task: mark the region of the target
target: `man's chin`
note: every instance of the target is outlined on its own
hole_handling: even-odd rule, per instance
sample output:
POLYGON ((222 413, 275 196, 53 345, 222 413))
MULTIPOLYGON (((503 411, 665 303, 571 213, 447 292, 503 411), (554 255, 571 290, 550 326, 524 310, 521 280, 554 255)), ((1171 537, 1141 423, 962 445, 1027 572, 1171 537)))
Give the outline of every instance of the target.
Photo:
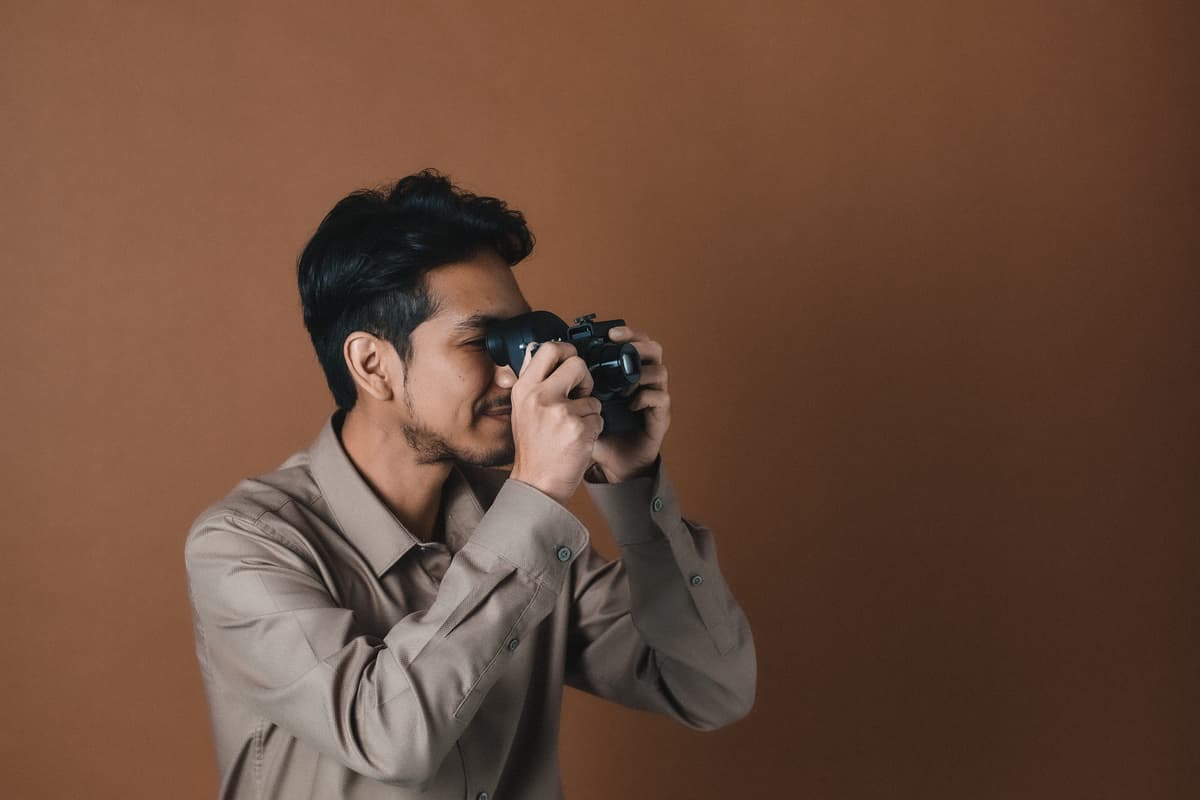
POLYGON ((515 446, 512 441, 510 434, 507 442, 502 445, 465 452, 459 454, 460 461, 478 467, 502 467, 513 463, 515 456, 515 446))
POLYGON ((476 467, 494 468, 507 466, 512 464, 515 457, 513 451, 506 451, 501 453, 483 454, 476 455, 471 458, 462 460, 466 463, 476 467))

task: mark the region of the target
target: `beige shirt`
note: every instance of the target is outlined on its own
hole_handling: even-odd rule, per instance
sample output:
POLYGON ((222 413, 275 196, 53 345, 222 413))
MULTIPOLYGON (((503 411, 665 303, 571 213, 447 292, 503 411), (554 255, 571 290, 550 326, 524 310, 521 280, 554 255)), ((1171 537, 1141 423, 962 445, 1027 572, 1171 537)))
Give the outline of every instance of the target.
POLYGON ((621 558, 609 562, 590 547, 588 529, 563 505, 504 471, 455 465, 443 489, 444 542, 422 543, 406 530, 360 475, 340 444, 341 411, 328 418, 312 446, 291 456, 273 472, 241 481, 226 497, 202 512, 188 532, 185 555, 197 650, 214 733, 222 798, 421 798, 476 800, 562 798, 557 746, 563 684, 639 709, 663 713, 692 729, 711 730, 747 715, 755 696, 756 658, 749 623, 720 574, 712 532, 682 515, 661 458, 652 475, 617 484, 584 482, 618 543, 621 558))

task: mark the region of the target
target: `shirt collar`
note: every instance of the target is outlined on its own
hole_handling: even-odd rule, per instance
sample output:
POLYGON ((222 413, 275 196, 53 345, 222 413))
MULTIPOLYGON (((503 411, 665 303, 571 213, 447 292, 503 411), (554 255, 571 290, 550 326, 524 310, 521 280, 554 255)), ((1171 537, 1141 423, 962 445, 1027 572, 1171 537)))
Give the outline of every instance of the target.
MULTIPOLYGON (((341 533, 365 556, 379 578, 413 547, 423 544, 396 517, 365 480, 344 449, 339 436, 346 412, 339 408, 326 421, 308 451, 312 474, 341 533)), ((490 494, 485 487, 477 487, 458 463, 454 462, 443 488, 443 505, 445 521, 445 544, 452 554, 457 552, 480 522, 484 512, 479 498, 490 494)))

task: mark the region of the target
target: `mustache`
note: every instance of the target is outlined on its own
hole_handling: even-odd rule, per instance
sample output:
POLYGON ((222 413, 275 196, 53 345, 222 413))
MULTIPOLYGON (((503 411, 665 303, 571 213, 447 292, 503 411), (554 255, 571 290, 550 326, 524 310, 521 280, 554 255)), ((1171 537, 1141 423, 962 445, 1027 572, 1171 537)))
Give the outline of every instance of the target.
POLYGON ((507 413, 511 413, 511 402, 507 400, 506 401, 496 404, 484 409, 481 413, 486 414, 507 413))

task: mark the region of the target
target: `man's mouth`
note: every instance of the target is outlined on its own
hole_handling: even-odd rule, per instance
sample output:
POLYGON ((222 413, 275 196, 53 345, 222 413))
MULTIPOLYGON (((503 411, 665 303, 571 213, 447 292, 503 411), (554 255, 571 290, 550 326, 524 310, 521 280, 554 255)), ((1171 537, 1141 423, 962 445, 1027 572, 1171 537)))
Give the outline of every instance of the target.
POLYGON ((485 412, 485 415, 490 416, 507 416, 511 415, 511 407, 506 407, 502 408, 496 408, 485 412))

